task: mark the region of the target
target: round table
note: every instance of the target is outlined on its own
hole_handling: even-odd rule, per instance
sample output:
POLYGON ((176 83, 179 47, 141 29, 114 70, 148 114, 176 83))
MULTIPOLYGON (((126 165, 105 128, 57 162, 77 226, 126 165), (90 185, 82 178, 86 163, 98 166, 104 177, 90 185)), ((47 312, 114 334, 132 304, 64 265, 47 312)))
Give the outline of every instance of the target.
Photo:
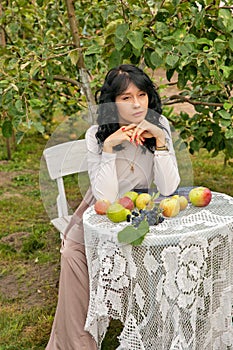
POLYGON ((228 350, 233 349, 232 307, 233 301, 233 198, 221 193, 213 192, 212 200, 207 207, 199 208, 190 205, 174 218, 169 218, 157 226, 152 226, 142 245, 135 247, 129 244, 119 244, 116 234, 129 223, 114 224, 104 215, 97 215, 92 206, 85 212, 83 217, 86 253, 89 272, 90 286, 90 300, 85 329, 95 337, 99 350, 111 318, 121 320, 123 324, 123 329, 119 339, 120 344, 117 350, 228 350))

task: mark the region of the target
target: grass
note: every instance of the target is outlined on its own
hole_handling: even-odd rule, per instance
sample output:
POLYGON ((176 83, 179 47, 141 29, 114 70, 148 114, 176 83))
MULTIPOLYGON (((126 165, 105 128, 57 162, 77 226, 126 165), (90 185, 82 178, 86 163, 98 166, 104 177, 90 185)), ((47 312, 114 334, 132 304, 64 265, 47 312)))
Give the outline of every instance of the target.
MULTIPOLYGON (((42 202, 39 183, 40 161, 46 141, 38 135, 28 135, 12 154, 12 161, 5 160, 6 155, 4 144, 0 142, 1 157, 0 162, 0 210, 1 214, 0 231, 0 350, 37 350, 44 349, 49 337, 57 300, 57 285, 59 276, 60 260, 60 254, 59 250, 60 242, 59 235, 49 222, 49 218, 42 202)), ((224 167, 224 158, 222 153, 214 159, 204 150, 191 157, 194 173, 194 184, 207 186, 212 190, 226 193, 233 196, 233 188, 232 184, 233 170, 231 166, 224 167)), ((82 179, 72 176, 66 180, 69 202, 73 210, 81 200, 81 194, 77 187, 80 182, 87 187, 86 178, 82 179)), ((102 345, 102 350, 114 350, 117 346, 117 336, 120 332, 121 324, 117 321, 112 321, 110 328, 102 345)))

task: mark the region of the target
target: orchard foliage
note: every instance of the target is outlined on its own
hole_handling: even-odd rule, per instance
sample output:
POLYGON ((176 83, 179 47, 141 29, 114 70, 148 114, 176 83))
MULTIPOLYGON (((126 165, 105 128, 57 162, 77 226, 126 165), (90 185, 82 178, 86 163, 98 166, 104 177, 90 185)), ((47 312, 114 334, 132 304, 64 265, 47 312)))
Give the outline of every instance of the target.
POLYGON ((1 15, 0 28, 1 32, 0 51, 1 56, 0 69, 0 102, 2 135, 8 138, 15 129, 18 141, 28 129, 33 128, 39 131, 48 133, 54 114, 58 111, 64 116, 69 116, 86 107, 87 102, 83 94, 82 81, 77 63, 82 55, 90 80, 89 84, 94 92, 99 85, 108 69, 121 63, 131 63, 143 66, 146 70, 164 68, 169 81, 176 73, 179 94, 168 98, 162 95, 163 105, 171 105, 178 102, 190 103, 196 108, 193 116, 183 113, 176 115, 167 107, 164 112, 188 144, 191 153, 198 151, 201 146, 216 155, 219 151, 223 150, 227 159, 233 157, 233 98, 232 93, 233 71, 233 8, 230 1, 208 0, 133 1, 91 0, 67 1, 33 0, 2 0, 1 5, 1 15), (75 15, 78 21, 77 30, 80 41, 79 48, 73 43, 67 10, 67 3, 73 3, 75 10, 75 15))

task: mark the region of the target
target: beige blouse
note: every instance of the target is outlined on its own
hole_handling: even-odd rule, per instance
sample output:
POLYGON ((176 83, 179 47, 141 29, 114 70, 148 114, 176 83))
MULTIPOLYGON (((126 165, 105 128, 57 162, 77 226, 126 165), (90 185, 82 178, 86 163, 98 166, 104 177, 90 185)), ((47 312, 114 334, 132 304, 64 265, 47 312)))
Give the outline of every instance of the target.
POLYGON ((154 192, 158 191, 165 196, 171 195, 178 187, 180 180, 175 153, 172 142, 170 129, 168 120, 162 115, 161 121, 168 132, 166 136, 168 151, 155 151, 154 154, 147 150, 143 152, 142 147, 138 147, 126 141, 122 143, 124 149, 111 153, 101 152, 95 136, 98 126, 94 125, 89 128, 86 133, 86 139, 88 151, 88 170, 92 191, 96 199, 107 199, 113 202, 127 191, 135 189, 145 189, 155 187, 154 192))

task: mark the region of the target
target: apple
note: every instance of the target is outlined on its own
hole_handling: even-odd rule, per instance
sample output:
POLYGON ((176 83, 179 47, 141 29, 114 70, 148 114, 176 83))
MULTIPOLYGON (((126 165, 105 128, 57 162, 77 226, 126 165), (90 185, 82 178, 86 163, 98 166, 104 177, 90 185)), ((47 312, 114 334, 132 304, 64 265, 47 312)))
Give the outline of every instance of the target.
POLYGON ((150 194, 148 193, 140 193, 137 198, 136 201, 136 206, 139 210, 141 209, 145 209, 150 202, 151 202, 152 198, 150 194))
POLYGON ((126 208, 126 209, 133 210, 134 206, 134 202, 129 197, 125 196, 120 198, 119 198, 117 202, 126 208))
POLYGON ((180 205, 180 209, 181 211, 185 209, 188 205, 188 201, 186 197, 184 196, 174 195, 173 198, 177 198, 179 201, 180 205))
POLYGON ((127 215, 132 213, 129 210, 125 208, 120 204, 116 202, 114 202, 109 206, 106 215, 107 213, 107 216, 111 221, 116 223, 124 221, 127 219, 127 215))
POLYGON ((200 187, 196 187, 190 190, 189 195, 189 199, 190 201, 194 206, 201 207, 207 206, 210 202, 212 197, 212 194, 209 188, 201 186, 200 187))
POLYGON ((162 210, 163 215, 167 217, 174 217, 179 214, 180 210, 180 203, 178 198, 170 197, 169 198, 165 198, 160 202, 159 206, 162 210))
POLYGON ((109 200, 105 199, 100 199, 96 201, 94 205, 94 208, 97 214, 101 215, 105 215, 107 213, 107 209, 108 209, 111 203, 109 200))
POLYGON ((184 196, 179 196, 180 208, 181 211, 185 209, 186 209, 186 208, 188 205, 188 201, 186 197, 184 196))
POLYGON ((136 200, 139 194, 137 192, 133 191, 129 191, 123 194, 125 195, 122 196, 126 197, 124 196, 129 197, 133 202, 135 206, 136 204, 136 200))

